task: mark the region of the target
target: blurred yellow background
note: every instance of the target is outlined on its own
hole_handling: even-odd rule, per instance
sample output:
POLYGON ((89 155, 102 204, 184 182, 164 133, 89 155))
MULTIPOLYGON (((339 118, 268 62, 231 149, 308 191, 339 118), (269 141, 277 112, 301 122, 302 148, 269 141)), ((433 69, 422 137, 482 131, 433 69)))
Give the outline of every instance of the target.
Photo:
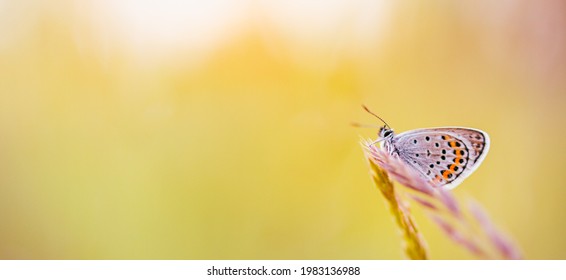
MULTIPOLYGON (((376 130, 351 128, 350 121, 380 124, 359 107, 363 102, 384 118, 397 132, 432 126, 463 126, 480 128, 491 134, 492 146, 487 158, 475 174, 454 191, 460 199, 471 195, 483 204, 495 222, 517 242, 528 259, 566 259, 566 171, 566 144, 566 4, 562 1, 406 1, 222 1, 0 1, 0 259, 402 259, 399 235, 381 196, 371 182, 359 142, 360 136, 376 138, 376 130)), ((473 258, 468 253, 446 238, 419 208, 412 209, 434 259, 473 258)))

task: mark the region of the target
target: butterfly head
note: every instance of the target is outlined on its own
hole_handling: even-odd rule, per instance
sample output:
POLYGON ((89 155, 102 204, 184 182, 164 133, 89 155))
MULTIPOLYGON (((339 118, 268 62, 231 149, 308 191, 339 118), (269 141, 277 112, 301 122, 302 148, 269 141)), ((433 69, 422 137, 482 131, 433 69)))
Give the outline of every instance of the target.
POLYGON ((386 125, 382 127, 381 127, 378 134, 379 138, 380 139, 384 139, 392 138, 394 135, 394 131, 386 125))
POLYGON ((390 127, 383 119, 376 114, 374 113, 370 110, 364 105, 362 105, 363 109, 383 122, 384 124, 380 129, 378 135, 379 136, 377 140, 370 144, 373 145, 380 142, 385 140, 389 140, 393 138, 394 134, 393 130, 390 127))

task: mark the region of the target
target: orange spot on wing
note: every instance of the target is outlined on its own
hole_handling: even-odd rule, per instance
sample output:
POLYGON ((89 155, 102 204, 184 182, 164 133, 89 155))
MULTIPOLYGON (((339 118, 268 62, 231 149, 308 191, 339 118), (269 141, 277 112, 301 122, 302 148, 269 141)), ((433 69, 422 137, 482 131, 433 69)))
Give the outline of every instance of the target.
POLYGON ((457 166, 454 162, 454 164, 451 164, 449 170, 450 168, 451 173, 452 172, 456 171, 453 169, 457 166))
POLYGON ((441 181, 441 177, 439 175, 435 175, 435 178, 430 181, 435 184, 437 183, 440 183, 441 181))
POLYGON ((461 157, 462 159, 460 152, 460 150, 458 150, 456 156, 456 158, 454 160, 454 164, 451 165, 450 169, 452 169, 452 166, 455 166, 459 164, 460 162, 461 157))

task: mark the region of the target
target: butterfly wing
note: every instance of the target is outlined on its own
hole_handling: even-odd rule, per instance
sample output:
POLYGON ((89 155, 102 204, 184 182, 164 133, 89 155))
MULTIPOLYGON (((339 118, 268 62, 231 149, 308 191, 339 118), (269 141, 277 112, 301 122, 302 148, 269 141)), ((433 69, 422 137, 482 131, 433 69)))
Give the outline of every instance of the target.
POLYGON ((490 140, 488 135, 484 132, 478 129, 455 127, 443 127, 441 128, 433 128, 413 130, 402 133, 396 136, 393 144, 400 158, 419 172, 423 177, 439 186, 447 189, 451 189, 455 187, 476 170, 485 157, 489 149, 490 140))

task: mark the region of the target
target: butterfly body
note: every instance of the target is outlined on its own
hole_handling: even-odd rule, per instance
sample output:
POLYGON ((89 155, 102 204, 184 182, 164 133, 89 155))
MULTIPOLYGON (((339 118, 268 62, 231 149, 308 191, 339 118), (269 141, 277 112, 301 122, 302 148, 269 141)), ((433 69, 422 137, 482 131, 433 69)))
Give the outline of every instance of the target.
POLYGON ((459 127, 442 127, 411 130, 397 135, 387 126, 380 128, 379 139, 374 143, 381 142, 382 147, 390 154, 399 158, 425 179, 437 186, 446 189, 453 189, 478 168, 484 159, 489 149, 490 142, 488 134, 478 129, 459 127))

